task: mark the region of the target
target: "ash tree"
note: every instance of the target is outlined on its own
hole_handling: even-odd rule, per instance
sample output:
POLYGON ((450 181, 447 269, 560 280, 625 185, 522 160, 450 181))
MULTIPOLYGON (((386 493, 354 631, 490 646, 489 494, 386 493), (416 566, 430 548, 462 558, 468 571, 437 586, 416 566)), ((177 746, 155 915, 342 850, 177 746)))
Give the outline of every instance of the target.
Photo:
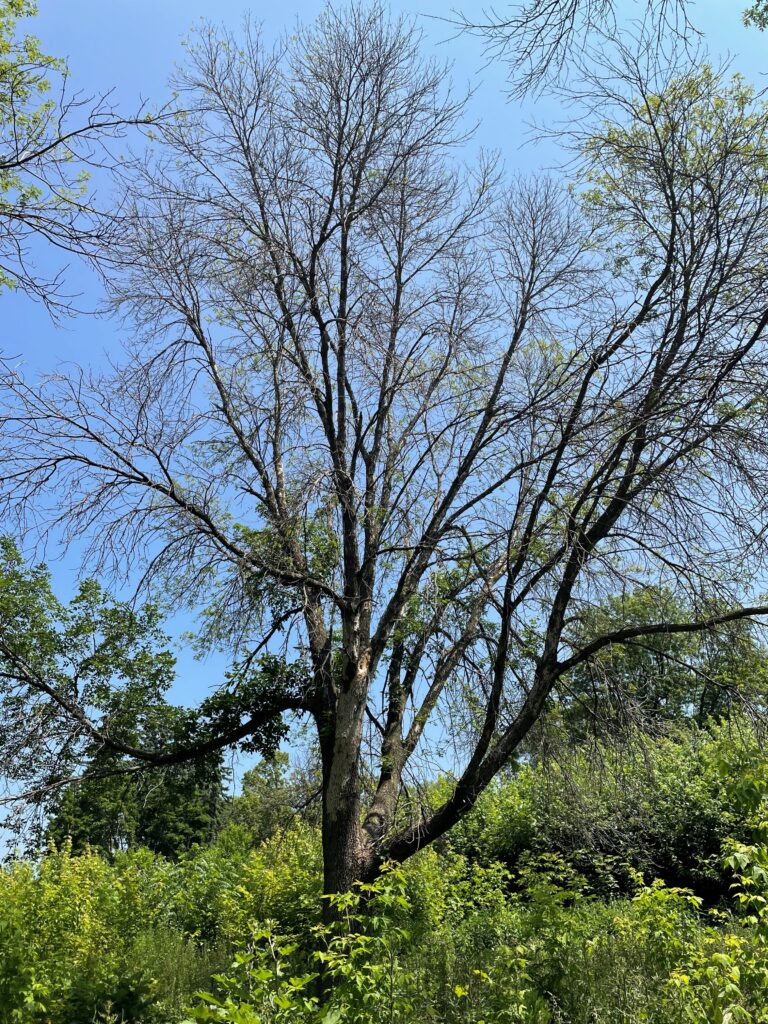
MULTIPOLYGON (((689 0, 635 0, 627 5, 616 0, 514 0, 504 6, 492 5, 483 9, 480 15, 453 11, 447 21, 458 30, 480 39, 488 60, 501 62, 507 68, 510 97, 519 99, 530 93, 540 93, 566 79, 586 60, 594 58, 639 27, 638 36, 653 37, 657 45, 674 40, 685 47, 693 42, 691 57, 695 60, 695 46, 699 33, 691 14, 696 5, 689 0)), ((768 27, 768 1, 758 0, 741 12, 742 23, 762 30, 768 27)))
MULTIPOLYGON (((530 92, 540 92, 568 76, 574 63, 580 63, 585 49, 599 51, 624 34, 630 25, 639 21, 660 39, 668 35, 683 40, 689 35, 695 37, 696 31, 689 16, 690 0, 635 0, 628 5, 612 0, 515 0, 503 6, 493 5, 483 9, 479 17, 457 11, 447 20, 458 29, 481 40, 487 57, 507 66, 510 96, 519 98, 530 92)), ((759 23, 762 0, 743 14, 746 23, 759 23)))
POLYGON ((315 724, 322 768, 322 823, 326 892, 337 891, 434 841, 467 813, 576 669, 612 645, 648 637, 701 632, 767 612, 757 593, 765 572, 768 216, 768 109, 744 84, 707 67, 679 74, 620 52, 613 67, 598 69, 570 138, 578 156, 571 190, 548 178, 509 179, 466 138, 463 101, 450 92, 446 70, 425 58, 414 26, 371 6, 332 10, 273 51, 251 29, 235 35, 203 30, 176 85, 185 114, 160 126, 156 150, 126 171, 120 269, 111 279, 111 298, 132 339, 112 370, 67 372, 28 382, 14 364, 3 371, 5 509, 69 542, 79 542, 98 571, 117 568, 201 612, 199 643, 231 651, 235 668, 178 740, 152 749, 120 745, 74 683, 48 678, 33 649, 1 648, 6 693, 46 707, 51 728, 28 743, 85 743, 90 729, 136 768, 180 763, 238 743, 268 746, 293 715, 315 724), (682 619, 659 612, 618 622, 590 613, 625 588, 678 593, 682 619), (454 780, 442 804, 422 807, 410 791, 435 763, 454 780))

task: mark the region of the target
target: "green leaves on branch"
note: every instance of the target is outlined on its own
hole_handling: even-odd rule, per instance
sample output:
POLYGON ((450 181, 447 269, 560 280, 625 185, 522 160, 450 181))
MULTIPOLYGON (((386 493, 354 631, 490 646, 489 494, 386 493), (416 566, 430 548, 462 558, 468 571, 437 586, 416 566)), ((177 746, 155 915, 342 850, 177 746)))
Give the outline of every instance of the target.
POLYGON ((744 23, 748 26, 754 26, 761 30, 768 28, 768 0, 756 0, 756 2, 746 9, 743 16, 744 23))

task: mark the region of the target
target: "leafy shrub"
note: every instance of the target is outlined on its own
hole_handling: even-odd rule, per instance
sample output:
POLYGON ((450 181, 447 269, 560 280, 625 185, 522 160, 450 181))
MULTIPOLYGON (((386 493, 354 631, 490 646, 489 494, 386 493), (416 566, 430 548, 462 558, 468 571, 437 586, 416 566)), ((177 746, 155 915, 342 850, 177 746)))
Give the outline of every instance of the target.
POLYGON ((301 822, 286 831, 278 831, 256 849, 243 848, 238 841, 238 836, 226 835, 215 844, 183 856, 173 870, 173 917, 185 933, 207 942, 234 944, 244 941, 252 921, 273 919, 289 930, 313 926, 320 917, 322 882, 322 850, 318 831, 301 822))
POLYGON ((723 772, 724 763, 751 764, 760 757, 761 740, 750 722, 735 720, 701 729, 691 724, 660 738, 637 737, 636 742, 620 750, 609 747, 565 749, 545 761, 522 765, 483 795, 475 811, 454 829, 448 842, 452 848, 486 864, 499 860, 512 867, 527 855, 557 852, 565 856, 597 886, 612 886, 611 877, 626 889, 627 873, 610 867, 627 863, 650 879, 661 878, 670 886, 689 887, 710 902, 727 895, 729 880, 722 863, 721 848, 727 836, 743 835, 743 813, 727 779, 734 769, 723 772))
POLYGON ((13 862, 0 873, 0 1021, 4 1024, 44 1021, 88 1024, 108 1005, 121 1021, 161 1021, 156 1012, 164 1011, 163 1024, 179 1014, 194 988, 211 972, 213 955, 199 950, 170 925, 169 865, 147 851, 125 854, 110 862, 91 850, 74 857, 66 842, 59 851, 53 848, 36 862, 13 862), (158 951, 174 949, 174 961, 158 956, 158 951))
MULTIPOLYGON (((353 893, 335 897, 336 924, 320 926, 321 854, 318 832, 301 820, 251 849, 248 832, 235 824, 208 847, 191 850, 174 863, 141 849, 107 859, 89 850, 75 857, 67 844, 34 861, 11 863, 0 872, 0 1024, 175 1024, 197 990, 207 992, 192 1012, 194 1019, 231 1024, 639 1024, 768 1024, 768 763, 753 736, 737 741, 720 727, 707 735, 658 741, 652 761, 660 793, 648 799, 652 808, 670 807, 643 848, 646 854, 672 834, 673 798, 691 797, 682 819, 707 797, 717 809, 715 834, 731 826, 720 886, 729 897, 711 909, 698 893, 653 877, 647 885, 637 866, 639 852, 584 854, 563 839, 564 850, 540 849, 562 812, 570 829, 564 788, 548 806, 534 768, 526 767, 497 791, 452 842, 426 850, 353 893), (505 841, 529 811, 528 841, 507 864, 489 858, 492 842, 505 841)), ((639 822, 651 813, 637 796, 645 792, 630 772, 631 805, 611 804, 607 818, 633 806, 639 822)), ((691 858, 704 848, 696 835, 691 858)))
MULTIPOLYGON (((702 914, 700 899, 685 889, 637 883, 635 896, 607 902, 583 891, 581 878, 564 862, 554 856, 528 873, 526 887, 507 905, 502 926, 507 938, 486 946, 465 944, 448 973, 430 971, 435 945, 446 942, 451 929, 440 928, 417 941, 409 925, 416 919, 409 892, 408 870, 396 870, 333 901, 340 921, 299 936, 287 936, 272 927, 259 927, 228 973, 217 976, 218 991, 201 996, 192 1018, 222 1024, 318 1024, 341 1021, 353 1024, 411 1024, 416 1021, 438 1024, 657 1024, 763 1024, 768 1018, 768 956, 759 929, 723 914, 709 924, 702 914)), ((478 912, 490 926, 495 914, 486 909, 478 912)))

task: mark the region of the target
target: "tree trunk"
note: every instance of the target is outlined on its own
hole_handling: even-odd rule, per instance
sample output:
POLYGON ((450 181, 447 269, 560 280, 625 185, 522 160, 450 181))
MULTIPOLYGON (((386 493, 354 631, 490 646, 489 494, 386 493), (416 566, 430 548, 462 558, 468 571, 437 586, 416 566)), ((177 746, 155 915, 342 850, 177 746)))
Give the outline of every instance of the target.
MULTIPOLYGON (((360 823, 361 806, 360 793, 359 760, 365 695, 350 691, 338 695, 332 730, 318 722, 323 774, 322 813, 322 836, 324 875, 323 892, 325 896, 348 892, 356 882, 364 880, 370 876, 373 866, 373 849, 360 823)), ((335 916, 330 901, 326 899, 324 910, 325 919, 331 919, 335 916)))
MULTIPOLYGON (((342 808, 337 801, 333 807, 324 802, 323 815, 323 855, 324 875, 323 890, 325 897, 349 891, 357 881, 361 880, 365 873, 365 859, 363 852, 358 817, 359 800, 351 800, 342 808)), ((326 900, 326 911, 330 905, 326 900)))

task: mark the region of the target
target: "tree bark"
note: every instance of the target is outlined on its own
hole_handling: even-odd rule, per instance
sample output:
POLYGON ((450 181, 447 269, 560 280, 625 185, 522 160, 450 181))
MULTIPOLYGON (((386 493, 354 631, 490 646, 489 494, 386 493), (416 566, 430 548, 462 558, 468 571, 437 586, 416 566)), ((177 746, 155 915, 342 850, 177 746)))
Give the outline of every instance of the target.
MULTIPOLYGON (((363 687, 352 685, 337 695, 333 715, 325 715, 318 723, 323 776, 322 823, 324 875, 323 893, 328 896, 349 891, 355 883, 370 876, 373 866, 373 851, 360 825, 361 803, 359 761, 367 685, 363 687)), ((326 900, 324 910, 326 920, 335 916, 330 901, 326 900)), ((358 682, 359 670, 355 675, 358 682)))

